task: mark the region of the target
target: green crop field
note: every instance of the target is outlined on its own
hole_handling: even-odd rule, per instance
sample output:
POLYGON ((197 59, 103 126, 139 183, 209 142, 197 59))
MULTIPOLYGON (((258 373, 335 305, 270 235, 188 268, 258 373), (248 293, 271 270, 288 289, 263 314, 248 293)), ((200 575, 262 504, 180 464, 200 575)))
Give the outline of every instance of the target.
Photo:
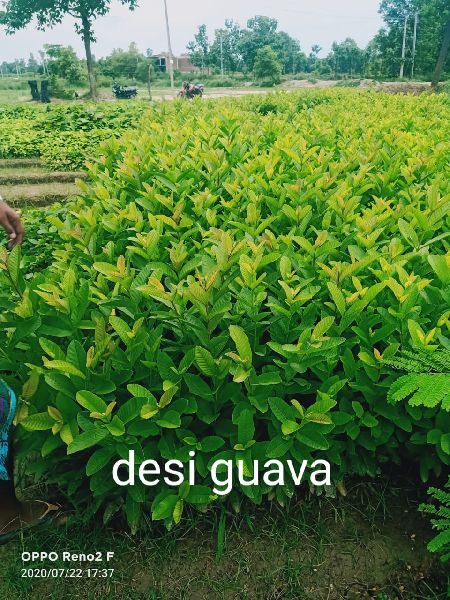
MULTIPOLYGON (((77 183, 78 194, 56 206, 24 212, 28 235, 25 245, 9 253, 0 245, 0 374, 22 397, 15 440, 23 484, 47 490, 76 511, 75 522, 89 528, 101 521, 143 537, 165 529, 185 531, 200 518, 214 521, 223 555, 225 514, 246 514, 238 528, 250 527, 257 505, 287 516, 302 497, 312 512, 324 500, 308 493, 307 475, 299 491, 288 474, 304 462, 327 461, 331 466, 330 481, 321 470, 326 496, 349 495, 346 488, 373 481, 402 470, 422 481, 424 500, 428 483, 443 485, 450 466, 450 101, 447 94, 408 96, 340 89, 188 102, 79 105, 60 105, 47 108, 0 105, 0 158, 40 160, 48 172, 87 169, 87 177, 77 183), (155 460, 162 469, 156 485, 137 478, 134 487, 120 486, 110 477, 114 462, 131 457, 137 472, 144 461, 155 460), (161 465, 175 459, 186 480, 172 485, 161 465), (221 461, 214 480, 210 467, 221 461)), ((276 596, 275 574, 269 598, 328 598, 294 586, 276 596)), ((433 549, 448 554, 448 500, 438 496, 445 506, 439 514, 444 535, 433 549)), ((444 598, 444 578, 440 572, 429 598, 444 598)), ((366 598, 390 599, 379 590, 366 598)), ((175 585, 172 597, 184 597, 175 585)))

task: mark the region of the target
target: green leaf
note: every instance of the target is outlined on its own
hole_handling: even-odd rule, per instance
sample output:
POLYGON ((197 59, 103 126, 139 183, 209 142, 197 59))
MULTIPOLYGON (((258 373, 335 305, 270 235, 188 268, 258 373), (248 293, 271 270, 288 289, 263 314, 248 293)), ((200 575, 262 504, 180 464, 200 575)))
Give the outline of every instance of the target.
POLYGON ((448 256, 440 255, 428 255, 428 261, 440 280, 444 285, 448 285, 450 282, 450 260, 448 256))
POLYGON ((289 421, 295 421, 299 415, 295 409, 281 398, 277 397, 272 397, 268 399, 268 400, 271 411, 278 420, 283 423, 289 421))
POLYGON ((267 458, 280 458, 286 454, 293 445, 293 439, 285 439, 279 435, 274 437, 273 437, 266 449, 266 454, 267 458))
POLYGON ((398 219, 398 225, 400 232, 406 241, 416 249, 420 243, 417 234, 412 226, 406 221, 402 219, 398 219))
POLYGON ((32 415, 22 420, 20 423, 23 427, 29 431, 43 431, 51 429, 55 423, 55 421, 47 412, 43 412, 32 415))
POLYGON ((247 409, 241 410, 241 412, 237 421, 238 427, 238 442, 244 446, 254 438, 255 429, 253 417, 253 412, 247 409))
POLYGON ((341 316, 344 316, 346 309, 346 305, 345 298, 341 290, 332 282, 328 282, 327 285, 334 303, 339 312, 341 316))
POLYGON ((181 421, 179 413, 172 410, 169 410, 163 414, 160 418, 156 420, 156 424, 163 428, 167 428, 172 429, 177 428, 181 426, 181 421))
POLYGON ((212 492, 208 487, 201 485, 190 486, 189 492, 186 498, 186 502, 190 504, 199 505, 205 505, 209 503, 211 499, 215 498, 212 492))
POLYGON ((241 359, 245 362, 247 366, 251 365, 252 361, 252 352, 250 344, 247 335, 241 327, 234 325, 230 325, 229 328, 230 335, 234 342, 236 346, 237 351, 241 359))
POLYGON ((52 360, 50 361, 48 360, 44 362, 46 368, 55 370, 62 373, 66 375, 72 375, 78 377, 82 379, 86 379, 85 375, 78 369, 70 363, 66 361, 60 360, 52 360))
POLYGON ((127 387, 128 391, 135 397, 139 398, 143 398, 153 400, 156 402, 156 398, 155 397, 151 392, 141 385, 137 384, 128 384, 127 387))
POLYGON ((196 346, 195 351, 195 360, 198 367, 201 372, 205 375, 210 376, 214 376, 216 369, 216 365, 213 357, 209 351, 199 346, 196 346))
POLYGON ((299 430, 300 426, 297 422, 288 420, 288 421, 283 422, 282 427, 282 433, 287 436, 299 430))
POLYGON ((152 518, 154 521, 167 519, 172 518, 175 507, 179 499, 177 495, 170 494, 160 499, 156 497, 152 504, 152 518))
POLYGON ((107 409, 107 405, 102 398, 91 392, 86 390, 83 390, 76 393, 76 401, 82 406, 91 412, 96 412, 101 414, 105 413, 107 409))
POLYGON ((108 436, 108 431, 103 428, 93 428, 82 433, 75 437, 73 441, 69 444, 67 450, 67 454, 70 455, 82 451, 91 447, 103 440, 108 436))
POLYGON ((212 396, 213 392, 205 381, 199 376, 187 373, 184 375, 184 379, 188 387, 190 392, 195 395, 199 396, 203 398, 212 396))
POLYGON ((135 501, 130 493, 127 494, 125 509, 128 524, 133 534, 137 532, 141 511, 141 504, 135 501))
POLYGON ((121 436, 125 433, 125 428, 123 423, 117 415, 115 415, 112 419, 110 423, 106 424, 106 427, 111 434, 116 437, 121 436))
POLYGON ((320 338, 330 329, 336 319, 332 316, 328 316, 323 319, 315 326, 311 336, 311 340, 316 340, 320 338))
POLYGON ((225 441, 222 437, 216 436, 205 436, 201 441, 202 452, 212 452, 217 450, 225 445, 225 441))
POLYGON ((440 441, 440 445, 442 450, 445 454, 450 455, 450 433, 445 433, 447 434, 443 434, 440 441))
POLYGON ((113 455, 113 451, 109 448, 100 448, 93 453, 89 459, 86 465, 86 475, 91 476, 99 471, 109 463, 113 455))
POLYGON ((329 443, 325 436, 318 432, 310 431, 307 433, 304 431, 302 431, 297 434, 297 438, 299 442, 313 449, 318 450, 327 450, 329 447, 329 443))
POLYGON ((361 403, 357 401, 352 401, 352 407, 357 417, 360 418, 362 417, 364 413, 364 409, 361 403))
POLYGON ((109 320, 112 326, 115 331, 119 336, 123 343, 128 346, 131 340, 131 329, 125 321, 119 317, 115 316, 110 316, 109 320))

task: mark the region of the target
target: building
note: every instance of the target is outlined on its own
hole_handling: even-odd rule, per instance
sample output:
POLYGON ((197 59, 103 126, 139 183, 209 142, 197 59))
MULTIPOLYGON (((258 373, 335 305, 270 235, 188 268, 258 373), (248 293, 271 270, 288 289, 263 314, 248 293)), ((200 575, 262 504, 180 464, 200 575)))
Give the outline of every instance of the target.
MULTIPOLYGON (((178 70, 182 73, 199 73, 200 69, 192 64, 188 55, 189 54, 182 54, 178 57, 174 56, 173 58, 174 62, 174 70, 178 70)), ((155 62, 156 71, 157 70, 164 73, 168 71, 169 54, 167 52, 163 52, 156 55, 153 55, 152 58, 155 62)))

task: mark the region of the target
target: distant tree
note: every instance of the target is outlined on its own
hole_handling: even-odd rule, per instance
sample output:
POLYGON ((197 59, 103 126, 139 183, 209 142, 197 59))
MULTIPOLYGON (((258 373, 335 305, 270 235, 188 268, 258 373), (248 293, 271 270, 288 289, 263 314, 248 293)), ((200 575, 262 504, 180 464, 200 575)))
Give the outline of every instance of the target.
POLYGON ((364 51, 358 47, 357 43, 351 38, 346 38, 343 42, 339 43, 335 42, 332 45, 332 50, 327 59, 334 72, 336 78, 341 75, 350 75, 348 76, 362 75, 364 70, 364 51))
POLYGON ((255 16, 247 22, 247 29, 243 31, 240 47, 244 63, 248 70, 253 70, 256 57, 258 50, 267 46, 276 47, 276 33, 278 28, 278 24, 277 20, 266 16, 255 16))
POLYGON ((307 72, 311 72, 315 70, 318 62, 318 56, 322 49, 319 44, 316 44, 312 46, 311 51, 308 57, 307 62, 307 72))
POLYGON ((265 46, 257 50, 256 57, 254 63, 254 69, 255 77, 259 80, 268 81, 272 84, 279 83, 282 71, 282 66, 276 53, 270 46, 265 46))
POLYGON ((233 73, 242 70, 243 64, 240 44, 242 39, 243 31, 237 22, 230 20, 226 20, 224 27, 216 30, 214 40, 210 48, 210 65, 220 70, 222 58, 223 57, 224 71, 233 73))
POLYGON ((253 71, 257 53, 259 49, 269 46, 275 51, 285 73, 293 73, 300 69, 306 68, 307 59, 301 49, 298 41, 282 31, 278 31, 278 23, 276 19, 263 16, 255 16, 247 22, 247 28, 241 28, 238 23, 232 20, 225 20, 225 26, 215 31, 214 39, 210 42, 204 25, 199 26, 197 33, 187 47, 191 60, 195 66, 203 68, 210 66, 217 70, 223 66, 225 72, 253 71))
POLYGON ((412 63, 412 42, 415 16, 416 12, 418 16, 418 25, 415 64, 415 74, 430 79, 437 71, 437 79, 441 77, 443 71, 450 70, 450 60, 449 51, 446 47, 446 37, 447 25, 450 20, 450 2, 446 0, 382 0, 380 6, 380 12, 385 22, 385 27, 378 32, 371 45, 371 62, 376 64, 381 77, 398 77, 401 58, 405 20, 407 25, 406 34, 406 50, 405 73, 411 73, 412 63))
POLYGON ((136 79, 140 63, 148 64, 148 60, 138 49, 134 42, 132 42, 127 50, 119 49, 121 48, 114 49, 110 55, 98 60, 98 69, 102 74, 115 79, 122 77, 130 79, 136 79))
POLYGON ((71 46, 66 47, 61 45, 50 45, 48 44, 44 46, 47 59, 47 67, 49 74, 65 79, 72 84, 79 83, 84 77, 83 69, 80 61, 75 52, 71 46))
POLYGON ((440 51, 436 65, 433 77, 432 86, 436 87, 440 81, 446 60, 449 54, 450 46, 450 17, 448 17, 447 22, 445 27, 440 51))
MULTIPOLYGON (((43 30, 61 23, 66 15, 70 15, 76 19, 76 31, 82 38, 84 42, 91 97, 95 99, 97 95, 94 62, 90 43, 95 40, 93 29, 93 24, 96 18, 107 14, 110 9, 111 0, 4 0, 3 9, 0 13, 0 24, 6 27, 6 33, 11 34, 29 25, 35 17, 38 29, 43 30)), ((131 10, 135 8, 138 0, 120 0, 121 4, 128 5, 131 10)))
POLYGON ((136 79, 142 82, 148 82, 149 73, 152 80, 156 72, 155 68, 154 61, 146 56, 144 59, 139 61, 136 71, 135 76, 136 79))
POLYGON ((194 41, 189 42, 187 45, 188 52, 193 65, 201 68, 202 72, 210 66, 210 43, 208 38, 206 25, 203 24, 198 27, 198 31, 194 36, 194 41))
POLYGON ((291 37, 290 35, 283 31, 277 31, 271 46, 275 51, 282 65, 284 73, 295 73, 299 70, 303 70, 306 66, 306 56, 301 50, 299 41, 291 37))
POLYGON ((33 53, 30 53, 27 64, 27 71, 33 74, 35 74, 39 72, 39 64, 35 57, 33 53))

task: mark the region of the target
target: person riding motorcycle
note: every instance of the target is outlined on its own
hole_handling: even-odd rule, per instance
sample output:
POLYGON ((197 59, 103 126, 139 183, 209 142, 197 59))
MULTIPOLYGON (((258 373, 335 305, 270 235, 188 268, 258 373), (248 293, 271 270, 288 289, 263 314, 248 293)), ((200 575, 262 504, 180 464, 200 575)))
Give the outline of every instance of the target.
POLYGON ((202 97, 204 90, 203 85, 199 84, 193 84, 187 81, 183 81, 182 88, 179 94, 179 96, 190 100, 197 96, 202 97))
POLYGON ((188 95, 192 94, 195 90, 195 86, 189 82, 187 81, 183 81, 183 84, 182 84, 184 92, 188 95))

